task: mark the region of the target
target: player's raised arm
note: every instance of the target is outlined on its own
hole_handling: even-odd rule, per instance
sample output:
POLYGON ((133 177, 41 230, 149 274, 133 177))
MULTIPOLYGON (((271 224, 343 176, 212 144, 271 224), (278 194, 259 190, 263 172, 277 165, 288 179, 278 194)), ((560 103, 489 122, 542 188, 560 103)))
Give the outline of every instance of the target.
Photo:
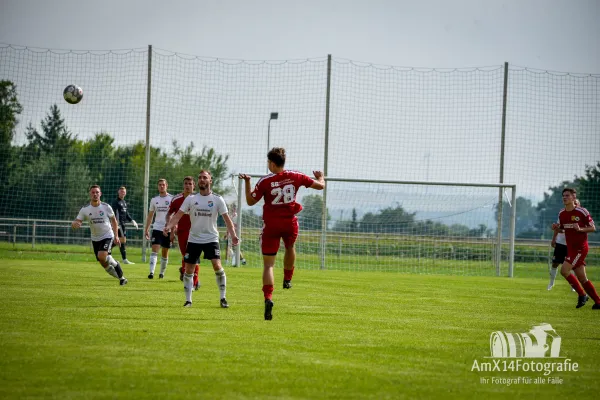
POLYGON ((310 188, 318 190, 323 190, 325 186, 324 176, 322 171, 313 171, 313 172, 315 179, 310 187, 310 188))
POLYGON ((249 206, 251 206, 257 203, 259 201, 252 197, 251 184, 250 185, 251 178, 249 175, 245 174, 239 174, 239 178, 244 179, 245 183, 245 195, 246 201, 249 206))

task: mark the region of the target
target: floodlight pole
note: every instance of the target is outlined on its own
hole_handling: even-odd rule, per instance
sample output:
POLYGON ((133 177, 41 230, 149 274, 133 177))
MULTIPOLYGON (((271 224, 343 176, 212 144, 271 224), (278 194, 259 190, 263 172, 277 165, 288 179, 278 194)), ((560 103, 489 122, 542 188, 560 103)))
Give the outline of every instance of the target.
MULTIPOLYGON (((268 127, 267 146, 267 154, 270 150, 270 124, 271 120, 277 120, 278 118, 278 112, 272 112, 271 111, 270 116, 268 123, 268 127)), ((268 165, 267 167, 267 174, 269 174, 268 165)))

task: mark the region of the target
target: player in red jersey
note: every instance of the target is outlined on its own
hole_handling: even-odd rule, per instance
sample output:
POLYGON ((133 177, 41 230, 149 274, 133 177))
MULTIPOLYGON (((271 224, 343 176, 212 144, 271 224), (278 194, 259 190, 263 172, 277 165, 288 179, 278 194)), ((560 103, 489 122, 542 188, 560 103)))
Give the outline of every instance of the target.
POLYGON ((576 190, 572 188, 565 188, 562 192, 562 197, 565 208, 559 212, 559 223, 551 225, 555 231, 564 230, 567 243, 567 255, 561 268, 561 273, 577 292, 579 297, 576 309, 584 306, 588 299, 588 294, 595 302, 593 309, 600 309, 600 299, 592 282, 587 279, 585 265, 586 267, 585 259, 589 250, 587 234, 596 230, 594 222, 589 212, 584 208, 576 205, 576 190), (572 275, 570 271, 574 271, 576 276, 572 275))
POLYGON ((251 177, 245 174, 240 174, 239 177, 245 180, 245 197, 249 207, 255 204, 264 197, 263 218, 263 226, 260 239, 264 265, 263 276, 263 290, 265 301, 265 320, 272 320, 272 295, 274 284, 273 270, 281 239, 283 239, 285 247, 284 262, 284 275, 283 288, 288 289, 292 287, 291 282, 295 266, 296 255, 294 245, 299 232, 297 214, 302 210, 302 206, 295 201, 298 190, 301 186, 321 190, 326 186, 322 171, 314 171, 314 179, 300 172, 285 170, 286 153, 284 148, 273 148, 268 153, 268 168, 271 173, 258 181, 253 191, 250 187, 250 181, 251 177))
MULTIPOLYGON (((182 255, 182 265, 179 269, 180 275, 180 280, 183 281, 183 277, 185 266, 184 258, 186 253, 186 248, 191 227, 191 221, 189 215, 184 215, 179 221, 175 230, 177 235, 179 248, 182 255)), ((172 215, 178 212, 186 197, 193 194, 195 185, 194 178, 190 176, 186 176, 183 181, 183 192, 177 195, 172 199, 166 219, 166 225, 169 222, 172 215)), ((195 290, 198 290, 199 284, 199 266, 197 263, 195 266, 193 281, 193 286, 195 290)))

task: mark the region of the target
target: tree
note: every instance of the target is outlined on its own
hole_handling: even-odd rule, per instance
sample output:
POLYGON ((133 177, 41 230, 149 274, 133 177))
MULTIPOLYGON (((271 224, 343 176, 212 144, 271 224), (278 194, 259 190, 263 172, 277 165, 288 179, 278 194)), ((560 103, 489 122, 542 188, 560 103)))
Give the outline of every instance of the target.
MULTIPOLYGON (((323 201, 322 196, 316 195, 303 196, 302 201, 303 209, 298 216, 300 228, 308 230, 322 230, 323 201)), ((330 216, 328 215, 326 220, 330 220, 330 216)))
POLYGON ((415 221, 414 223, 416 213, 407 213, 400 205, 395 208, 389 207, 382 210, 379 214, 369 213, 365 214, 361 220, 359 226, 359 231, 364 232, 404 233, 412 232, 410 231, 415 225, 415 221))
MULTIPOLYGON (((594 166, 586 166, 585 172, 584 176, 578 178, 578 190, 577 197, 580 201, 583 207, 587 209, 593 217, 600 221, 600 161, 594 166)), ((599 234, 597 230, 596 235, 599 234)))
MULTIPOLYGON (((535 237, 539 238, 543 235, 539 223, 539 212, 537 208, 533 206, 531 200, 521 197, 516 197, 516 204, 515 238, 528 237, 528 238, 535 237)), ((511 208, 508 202, 504 201, 502 209, 502 235, 505 239, 509 236, 511 213, 511 208)), ((495 217, 498 218, 498 206, 496 205, 495 217)))
MULTIPOLYGON (((6 179, 13 168, 14 162, 14 153, 12 143, 18 121, 17 116, 24 110, 18 100, 16 87, 12 81, 2 80, 0 83, 0 176, 6 179)), ((3 190, 0 196, 0 202, 6 206, 10 191, 3 190)))

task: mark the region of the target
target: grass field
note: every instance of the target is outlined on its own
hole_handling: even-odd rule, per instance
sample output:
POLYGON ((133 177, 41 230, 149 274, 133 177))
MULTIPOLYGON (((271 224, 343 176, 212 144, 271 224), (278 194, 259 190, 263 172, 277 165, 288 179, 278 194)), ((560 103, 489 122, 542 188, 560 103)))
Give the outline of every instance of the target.
MULTIPOLYGON (((183 309, 184 295, 174 261, 163 280, 148 280, 146 264, 123 266, 130 283, 123 288, 100 268, 90 253, 0 248, 0 398, 118 399, 357 399, 442 398, 595 398, 600 388, 600 311, 591 310, 591 303, 576 311, 576 298, 563 279, 548 293, 546 264, 516 265, 516 278, 404 274, 385 272, 358 272, 303 270, 299 264, 292 289, 284 291, 278 282, 274 295, 274 320, 264 322, 260 267, 227 268, 229 309, 220 309, 214 275, 204 262, 200 274, 202 288, 194 294, 194 307, 183 309), (490 362, 490 334, 495 331, 526 332, 541 322, 550 323, 562 338, 561 358, 539 361, 578 362, 578 371, 553 373, 513 371, 472 372, 473 361, 490 362), (546 378, 546 384, 507 384, 492 380, 513 377, 546 378)), ((589 277, 600 285, 598 267, 589 269, 589 277)), ((282 280, 281 268, 276 270, 276 282, 282 280)))

